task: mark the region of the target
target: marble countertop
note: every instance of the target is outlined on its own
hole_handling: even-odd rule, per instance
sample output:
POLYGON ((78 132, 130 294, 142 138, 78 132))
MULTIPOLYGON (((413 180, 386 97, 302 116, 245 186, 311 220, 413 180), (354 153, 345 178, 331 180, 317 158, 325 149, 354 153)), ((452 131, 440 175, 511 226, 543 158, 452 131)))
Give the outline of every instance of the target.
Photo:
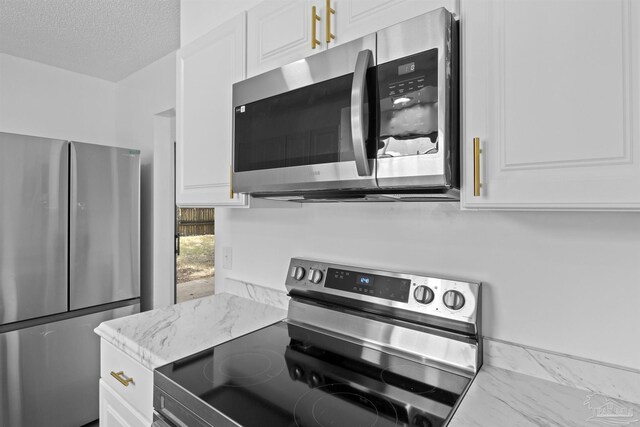
POLYGON ((274 323, 287 317, 285 310, 226 293, 222 293, 173 305, 102 323, 94 330, 97 334, 149 369, 152 369, 274 323))
POLYGON ((475 426, 512 427, 555 426, 562 427, 598 425, 639 425, 640 404, 614 399, 582 389, 561 384, 484 364, 451 421, 448 427, 471 427, 475 426))
MULTIPOLYGON (((587 361, 519 346, 485 340, 485 362, 450 422, 449 427, 485 426, 500 427, 618 425, 640 425, 640 373, 611 368, 587 361), (630 398, 637 403, 627 402, 630 398)), ((276 307, 246 298, 262 294, 258 291, 241 296, 224 293, 102 323, 95 332, 148 368, 152 369, 284 319, 286 315, 283 302, 276 307)))

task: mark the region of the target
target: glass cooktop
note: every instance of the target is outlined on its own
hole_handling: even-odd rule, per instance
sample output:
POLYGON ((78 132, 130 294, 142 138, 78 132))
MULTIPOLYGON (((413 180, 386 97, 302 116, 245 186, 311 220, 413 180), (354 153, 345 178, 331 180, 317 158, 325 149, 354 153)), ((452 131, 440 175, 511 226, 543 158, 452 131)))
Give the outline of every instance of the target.
POLYGON ((158 368, 154 377, 157 395, 160 390, 170 397, 172 390, 180 390, 179 396, 172 396, 190 410, 201 425, 219 425, 222 418, 226 424, 248 427, 280 426, 287 427, 331 426, 366 427, 406 426, 437 427, 443 425, 470 382, 469 378, 345 341, 283 322, 281 322, 158 368))

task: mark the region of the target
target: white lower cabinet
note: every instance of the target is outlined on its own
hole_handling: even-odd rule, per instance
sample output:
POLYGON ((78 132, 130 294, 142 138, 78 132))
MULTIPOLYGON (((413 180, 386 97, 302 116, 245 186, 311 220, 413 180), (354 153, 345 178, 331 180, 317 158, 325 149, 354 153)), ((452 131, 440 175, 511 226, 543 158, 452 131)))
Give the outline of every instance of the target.
POLYGON ((105 427, 134 426, 151 426, 153 418, 153 372, 136 361, 103 339, 101 343, 100 416, 100 426, 105 427))
POLYGON ((143 417, 135 410, 116 392, 102 380, 100 380, 99 390, 100 394, 100 427, 149 427, 153 420, 148 420, 143 417))

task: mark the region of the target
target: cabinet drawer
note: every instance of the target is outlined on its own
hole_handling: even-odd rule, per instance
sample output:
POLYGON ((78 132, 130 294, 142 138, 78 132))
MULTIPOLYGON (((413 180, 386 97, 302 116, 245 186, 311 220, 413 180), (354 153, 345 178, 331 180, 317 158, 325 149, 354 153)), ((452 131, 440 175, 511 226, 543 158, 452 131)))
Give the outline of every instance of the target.
POLYGON ((153 415, 153 375, 152 371, 143 366, 139 363, 108 342, 103 339, 101 342, 101 378, 105 383, 128 403, 132 407, 147 419, 152 419, 153 415), (117 374, 123 381, 127 383, 127 386, 120 382, 112 373, 117 374), (130 378, 133 381, 127 382, 130 378))
POLYGON ((113 390, 101 379, 99 383, 100 395, 100 427, 147 427, 153 422, 150 420, 146 420, 136 411, 128 405, 126 401, 113 390))

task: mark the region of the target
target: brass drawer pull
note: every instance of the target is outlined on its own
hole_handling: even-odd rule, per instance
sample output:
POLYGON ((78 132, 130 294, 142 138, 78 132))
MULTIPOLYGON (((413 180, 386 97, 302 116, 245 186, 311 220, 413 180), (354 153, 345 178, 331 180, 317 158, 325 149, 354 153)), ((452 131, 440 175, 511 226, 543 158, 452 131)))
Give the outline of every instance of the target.
POLYGON ((480 138, 476 137, 473 139, 474 161, 474 196, 480 196, 480 190, 481 186, 480 177, 480 154, 482 151, 480 147, 480 138))
POLYGON ((312 39, 311 41, 312 49, 316 49, 316 46, 320 45, 320 41, 317 38, 317 34, 316 21, 320 21, 321 17, 317 14, 316 10, 316 6, 312 6, 312 19, 311 23, 312 27, 312 39))
POLYGON ((335 35, 331 33, 331 15, 335 13, 335 9, 331 8, 331 0, 326 0, 326 41, 328 45, 330 43, 332 39, 335 39, 335 35))
POLYGON ((127 378, 124 376, 124 372, 122 371, 117 372, 111 371, 110 373, 112 377, 113 377, 123 385, 128 388, 129 384, 129 383, 134 384, 134 381, 132 377, 131 378, 127 378))

